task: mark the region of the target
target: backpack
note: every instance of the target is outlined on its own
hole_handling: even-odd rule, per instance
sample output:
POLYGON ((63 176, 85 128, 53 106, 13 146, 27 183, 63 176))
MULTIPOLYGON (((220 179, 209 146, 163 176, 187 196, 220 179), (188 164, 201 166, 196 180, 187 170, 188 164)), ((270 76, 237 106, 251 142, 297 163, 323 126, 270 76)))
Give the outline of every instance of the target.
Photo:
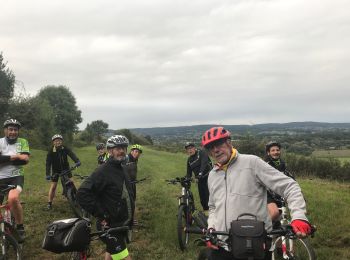
POLYGON ((231 230, 230 228, 231 238, 232 253, 234 258, 241 259, 265 259, 265 250, 268 249, 266 243, 267 237, 267 233, 263 221, 258 221, 256 217, 251 214, 245 213, 238 216, 237 219, 231 222, 231 230), (250 218, 240 218, 244 216, 248 216, 250 218))
POLYGON ((89 220, 85 219, 73 218, 66 219, 58 220, 53 222, 47 226, 42 246, 43 249, 56 253, 68 252, 79 251, 83 251, 89 246, 90 242, 90 238, 91 224, 89 220))

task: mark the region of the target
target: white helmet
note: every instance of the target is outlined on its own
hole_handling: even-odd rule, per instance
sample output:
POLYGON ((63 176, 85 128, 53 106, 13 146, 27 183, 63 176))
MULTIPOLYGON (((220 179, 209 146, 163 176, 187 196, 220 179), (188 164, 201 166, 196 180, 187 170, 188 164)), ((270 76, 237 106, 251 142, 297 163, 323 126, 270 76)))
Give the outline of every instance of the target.
POLYGON ((59 139, 63 140, 62 134, 61 136, 60 134, 56 134, 52 136, 52 141, 56 140, 54 139, 59 139))
POLYGON ((118 146, 122 146, 127 147, 129 145, 129 141, 125 136, 121 135, 115 135, 113 136, 112 136, 107 140, 106 145, 107 148, 113 148, 118 146))
POLYGON ((17 126, 19 129, 21 126, 20 122, 15 119, 9 119, 5 121, 3 125, 4 128, 8 127, 10 125, 17 126))

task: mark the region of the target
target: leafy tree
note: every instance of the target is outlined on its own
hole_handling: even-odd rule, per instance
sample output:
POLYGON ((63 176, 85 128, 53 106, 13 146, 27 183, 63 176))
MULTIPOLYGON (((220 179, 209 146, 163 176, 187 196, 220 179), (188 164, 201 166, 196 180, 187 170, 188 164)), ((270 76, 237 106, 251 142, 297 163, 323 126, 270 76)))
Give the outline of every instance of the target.
POLYGON ((103 136, 108 130, 108 123, 106 123, 101 120, 95 120, 97 121, 92 121, 89 125, 88 123, 85 129, 82 133, 80 138, 88 143, 90 143, 94 140, 98 142, 100 142, 103 140, 103 136))
POLYGON ((153 141, 150 135, 146 135, 145 138, 149 143, 151 145, 153 145, 153 141))
POLYGON ((40 90, 37 97, 44 102, 46 100, 51 107, 53 112, 54 126, 57 131, 67 137, 71 141, 74 132, 78 130, 77 125, 82 122, 81 111, 77 107, 75 98, 69 89, 65 86, 47 86, 40 90))
POLYGON ((116 130, 115 133, 117 135, 123 135, 128 138, 128 139, 130 143, 134 143, 134 140, 132 132, 128 129, 118 129, 120 130, 116 130))
POLYGON ((26 136, 30 142, 32 147, 43 148, 48 146, 51 142, 51 137, 54 132, 56 132, 54 125, 54 120, 52 107, 50 105, 47 100, 40 100, 36 97, 23 96, 19 95, 10 100, 9 107, 11 113, 11 117, 15 118, 20 121, 23 126, 21 135, 26 136))
POLYGON ((15 76, 13 72, 7 67, 7 63, 5 63, 3 58, 2 51, 0 54, 0 118, 1 122, 5 119, 6 115, 6 113, 8 110, 9 100, 13 97, 15 82, 15 76))

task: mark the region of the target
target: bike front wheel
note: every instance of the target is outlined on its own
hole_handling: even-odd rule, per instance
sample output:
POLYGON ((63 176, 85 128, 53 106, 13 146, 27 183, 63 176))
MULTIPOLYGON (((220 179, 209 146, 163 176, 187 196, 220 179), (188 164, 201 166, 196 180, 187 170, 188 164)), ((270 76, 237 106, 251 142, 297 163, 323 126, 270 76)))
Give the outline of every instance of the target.
POLYGON ((67 190, 67 199, 73 211, 77 218, 78 217, 84 217, 83 214, 83 212, 81 208, 76 199, 76 194, 77 192, 75 188, 73 187, 68 189, 67 190))
POLYGON ((191 214, 189 211, 187 206, 185 205, 180 205, 178 210, 177 221, 177 227, 178 239, 179 245, 181 250, 184 251, 187 246, 189 242, 189 233, 185 232, 185 227, 187 227, 191 225, 191 214))
POLYGON ((275 243, 276 247, 273 253, 273 260, 281 260, 285 259, 294 260, 316 260, 316 255, 308 239, 306 238, 295 238, 297 239, 284 238, 286 247, 285 250, 281 247, 282 241, 282 237, 278 237, 280 238, 277 238, 275 243))
POLYGON ((18 244, 16 240, 12 235, 8 234, 5 234, 0 236, 0 248, 1 252, 0 255, 0 259, 7 260, 14 260, 12 259, 21 260, 22 258, 21 251, 18 244))

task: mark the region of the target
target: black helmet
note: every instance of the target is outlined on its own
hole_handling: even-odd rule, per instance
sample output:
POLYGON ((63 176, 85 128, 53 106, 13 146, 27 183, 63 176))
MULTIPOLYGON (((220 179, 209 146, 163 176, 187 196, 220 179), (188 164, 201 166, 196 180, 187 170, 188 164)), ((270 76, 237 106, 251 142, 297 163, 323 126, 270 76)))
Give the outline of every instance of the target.
POLYGON ((96 145, 96 150, 100 150, 105 148, 105 144, 104 143, 100 143, 96 145))
POLYGON ((281 149, 281 144, 279 142, 275 141, 271 141, 269 142, 265 145, 265 149, 266 153, 269 152, 270 148, 274 146, 280 147, 278 148, 281 149))
POLYGON ((113 148, 118 146, 122 146, 127 147, 129 145, 129 141, 125 136, 121 135, 115 135, 113 136, 112 136, 108 139, 106 144, 107 148, 113 148))
POLYGON ((186 142, 184 148, 185 146, 185 150, 186 149, 190 147, 195 147, 195 144, 191 142, 186 142))
POLYGON ((5 121, 3 125, 4 129, 5 128, 11 125, 16 126, 19 128, 21 127, 21 126, 20 122, 15 119, 9 119, 5 121))

